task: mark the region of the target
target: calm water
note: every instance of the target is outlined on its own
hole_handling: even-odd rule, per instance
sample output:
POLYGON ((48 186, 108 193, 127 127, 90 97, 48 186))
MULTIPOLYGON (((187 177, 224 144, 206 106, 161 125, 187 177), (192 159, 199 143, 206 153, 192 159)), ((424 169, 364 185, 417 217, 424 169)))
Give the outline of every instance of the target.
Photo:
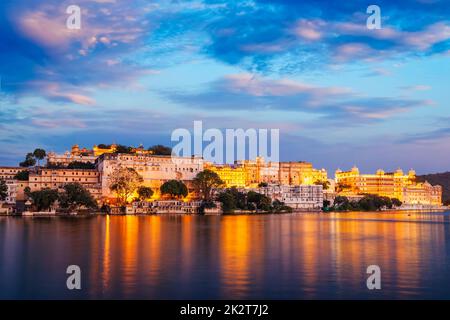
POLYGON ((240 216, 128 216, 76 218, 0 218, 0 298, 67 299, 71 298, 216 299, 287 299, 362 298, 367 299, 390 298, 450 298, 450 213, 398 213, 355 213, 240 216), (70 291, 66 289, 66 267, 73 264, 80 265, 82 272, 82 291, 70 291), (366 267, 373 264, 379 265, 382 273, 382 290, 370 291, 366 288, 366 267))

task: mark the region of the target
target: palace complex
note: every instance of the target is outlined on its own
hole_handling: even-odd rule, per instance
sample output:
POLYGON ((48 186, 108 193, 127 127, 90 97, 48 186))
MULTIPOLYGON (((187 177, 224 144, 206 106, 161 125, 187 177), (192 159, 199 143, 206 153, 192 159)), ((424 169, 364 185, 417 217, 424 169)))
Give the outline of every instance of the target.
POLYGON ((150 187, 155 191, 154 200, 158 199, 159 187, 165 182, 172 179, 181 180, 191 189, 193 180, 198 173, 206 169, 213 171, 224 181, 226 187, 236 187, 241 189, 256 190, 297 209, 320 207, 324 199, 332 201, 336 195, 351 197, 361 197, 366 194, 372 194, 398 199, 407 205, 425 205, 440 206, 442 202, 442 186, 432 186, 428 182, 418 183, 413 169, 406 173, 399 169, 393 172, 386 172, 379 170, 374 174, 362 174, 356 166, 349 171, 336 170, 334 180, 328 178, 326 169, 315 169, 311 163, 302 161, 296 162, 266 162, 264 158, 259 157, 253 160, 240 160, 231 165, 227 164, 215 164, 207 161, 200 157, 173 157, 169 155, 156 155, 141 146, 137 148, 129 148, 127 153, 119 153, 117 144, 94 146, 92 150, 74 145, 71 150, 63 154, 51 152, 47 154, 47 166, 30 168, 10 167, 0 167, 0 179, 7 181, 8 189, 8 203, 25 200, 24 190, 28 187, 32 191, 41 190, 46 188, 61 189, 66 183, 77 182, 85 187, 99 203, 112 200, 115 196, 110 190, 110 178, 118 168, 133 168, 143 179, 142 185, 150 187), (68 165, 74 163, 89 164, 88 168, 73 168, 68 165), (26 175, 18 174, 26 170, 26 175))

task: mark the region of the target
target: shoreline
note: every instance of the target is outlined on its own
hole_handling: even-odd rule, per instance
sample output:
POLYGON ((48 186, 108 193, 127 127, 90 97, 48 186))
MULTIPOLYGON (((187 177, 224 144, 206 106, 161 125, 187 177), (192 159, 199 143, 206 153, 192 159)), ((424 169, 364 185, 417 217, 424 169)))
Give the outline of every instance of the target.
POLYGON ((29 212, 25 215, 21 214, 2 214, 0 217, 46 218, 57 217, 83 217, 106 216, 175 216, 173 215, 182 216, 245 216, 268 215, 286 215, 309 214, 314 214, 347 213, 358 213, 362 214, 367 213, 441 213, 450 212, 450 208, 446 207, 447 208, 420 209, 394 209, 375 211, 356 211, 352 210, 344 211, 298 210, 291 212, 242 212, 240 211, 231 213, 209 214, 201 214, 171 213, 134 214, 110 214, 98 212, 86 212, 74 214, 75 213, 59 213, 29 212))

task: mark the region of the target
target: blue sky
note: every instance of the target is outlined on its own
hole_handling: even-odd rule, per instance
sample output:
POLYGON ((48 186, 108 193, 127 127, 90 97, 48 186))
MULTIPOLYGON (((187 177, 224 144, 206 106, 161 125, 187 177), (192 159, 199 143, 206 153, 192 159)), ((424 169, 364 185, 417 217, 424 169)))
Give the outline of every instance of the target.
POLYGON ((0 164, 14 165, 36 147, 62 152, 75 143, 89 147, 95 144, 112 142, 135 145, 170 144, 170 134, 176 128, 192 129, 194 120, 202 120, 204 128, 280 128, 280 155, 282 160, 305 160, 332 171, 339 167, 345 170, 355 164, 365 171, 415 168, 418 173, 449 171, 450 141, 450 1, 438 0, 376 1, 203 1, 41 0, 3 0, 0 4, 0 73, 2 85, 0 95, 0 164), (381 8, 382 28, 377 31, 366 28, 367 6, 375 4, 381 8), (74 4, 81 8, 81 30, 66 29, 66 7, 74 4))

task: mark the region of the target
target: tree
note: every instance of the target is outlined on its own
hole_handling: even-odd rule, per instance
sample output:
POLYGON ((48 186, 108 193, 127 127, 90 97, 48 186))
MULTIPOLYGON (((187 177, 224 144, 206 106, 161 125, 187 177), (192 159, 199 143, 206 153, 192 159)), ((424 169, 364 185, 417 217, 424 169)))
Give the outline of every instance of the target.
POLYGON ((188 194, 188 190, 186 186, 182 181, 176 180, 170 180, 166 182, 160 187, 161 194, 165 194, 169 195, 173 198, 175 198, 186 197, 188 194))
POLYGON ((172 148, 166 146, 160 145, 155 145, 149 148, 148 149, 148 150, 153 152, 154 155, 171 155, 172 153, 172 148))
POLYGON ((71 211, 77 210, 83 207, 90 209, 97 209, 97 203, 88 190, 85 189, 81 184, 77 183, 69 183, 63 186, 64 191, 60 195, 59 199, 61 207, 67 209, 71 211))
POLYGON ((30 167, 35 165, 36 163, 36 161, 34 157, 33 153, 27 153, 27 154, 24 161, 19 163, 20 166, 23 167, 30 167))
POLYGON ((43 149, 38 148, 34 150, 33 155, 35 159, 37 159, 38 163, 38 167, 40 165, 40 161, 44 159, 46 156, 46 151, 43 149))
POLYGON ((258 185, 259 188, 266 187, 268 186, 268 183, 264 182, 260 182, 258 185))
POLYGON ((334 201, 334 208, 337 210, 343 210, 343 211, 351 209, 350 208, 350 202, 348 198, 344 196, 336 196, 335 200, 334 201))
POLYGON ((90 162, 72 161, 67 166, 68 169, 95 169, 95 164, 90 162))
POLYGON ((20 181, 28 181, 29 179, 29 171, 25 170, 21 171, 20 171, 13 177, 16 179, 20 181))
POLYGON ((7 198, 8 194, 8 187, 4 179, 0 180, 0 201, 4 201, 7 198))
POLYGON ((392 198, 391 201, 392 201, 392 205, 395 207, 399 207, 403 204, 402 203, 399 199, 395 198, 392 198))
POLYGON ((260 193, 255 192, 250 190, 247 194, 247 199, 248 203, 253 203, 256 207, 258 209, 262 210, 267 211, 271 210, 271 204, 272 202, 270 198, 260 193))
POLYGON ((235 209, 237 209, 236 200, 232 193, 227 190, 223 192, 222 192, 217 196, 217 200, 222 203, 222 209, 224 213, 230 213, 234 212, 235 209))
POLYGON ((118 153, 123 153, 127 154, 132 153, 133 148, 129 146, 121 145, 117 145, 115 152, 118 153))
POLYGON ((153 191, 150 187, 140 186, 137 191, 138 195, 138 199, 141 201, 144 201, 149 199, 153 196, 154 192, 153 191))
POLYGON ((224 182, 220 178, 217 173, 207 169, 198 173, 194 179, 193 182, 194 187, 203 200, 207 201, 211 201, 212 192, 213 188, 217 188, 223 186, 224 182))
POLYGON ((330 182, 327 180, 317 180, 313 183, 316 185, 321 185, 323 186, 323 190, 328 190, 330 186, 330 182))
POLYGON ((42 211, 50 209, 53 204, 58 200, 59 196, 57 190, 50 189, 46 188, 39 191, 29 192, 29 196, 32 200, 34 205, 37 209, 37 211, 42 211))
POLYGON ((139 186, 143 181, 143 179, 134 169, 130 168, 126 168, 120 167, 115 170, 108 176, 109 182, 109 186, 110 190, 116 193, 118 201, 121 205, 125 205, 132 194, 136 191, 139 186))
POLYGON ((336 190, 337 192, 341 192, 343 191, 351 188, 351 186, 347 184, 342 183, 338 183, 336 186, 336 190))

